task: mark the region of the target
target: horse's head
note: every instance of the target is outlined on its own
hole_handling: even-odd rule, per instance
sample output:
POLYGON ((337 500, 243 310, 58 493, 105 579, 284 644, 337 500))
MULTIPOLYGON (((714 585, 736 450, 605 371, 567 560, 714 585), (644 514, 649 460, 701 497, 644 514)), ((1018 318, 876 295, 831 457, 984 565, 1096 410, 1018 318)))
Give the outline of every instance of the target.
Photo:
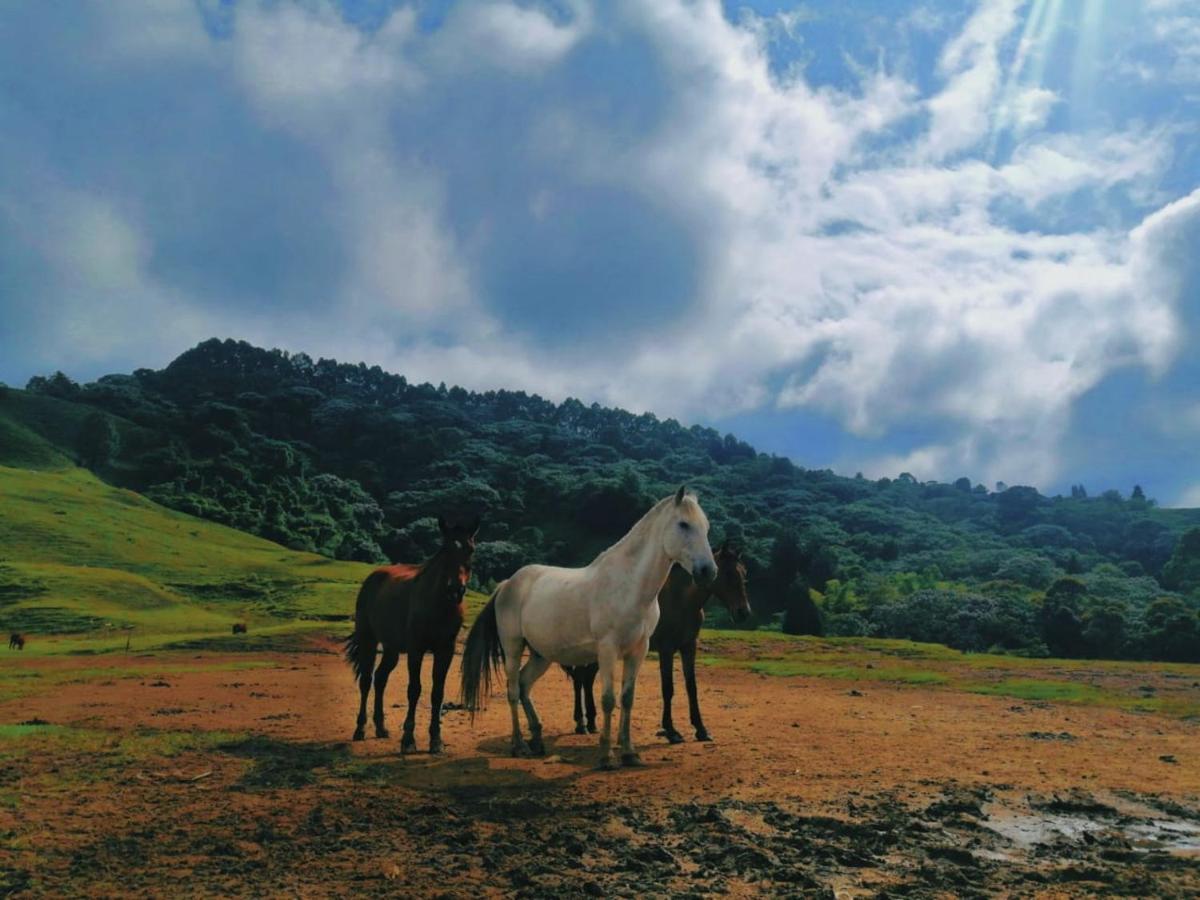
POLYGON ((741 551, 734 549, 727 540, 716 552, 714 556, 717 566, 717 576, 710 589, 724 604, 735 621, 741 622, 746 620, 751 612, 746 586, 747 582, 746 569, 742 559, 741 551))
POLYGON ((476 544, 476 536, 480 526, 480 520, 478 516, 470 524, 449 524, 439 515, 438 524, 443 540, 441 551, 446 554, 450 571, 458 575, 459 587, 464 590, 471 571, 471 565, 476 544))
POLYGON ((686 486, 681 486, 672 501, 665 505, 666 524, 664 529, 663 548, 668 557, 689 572, 699 584, 710 584, 716 576, 717 568, 708 540, 709 522, 695 497, 686 493, 686 486))

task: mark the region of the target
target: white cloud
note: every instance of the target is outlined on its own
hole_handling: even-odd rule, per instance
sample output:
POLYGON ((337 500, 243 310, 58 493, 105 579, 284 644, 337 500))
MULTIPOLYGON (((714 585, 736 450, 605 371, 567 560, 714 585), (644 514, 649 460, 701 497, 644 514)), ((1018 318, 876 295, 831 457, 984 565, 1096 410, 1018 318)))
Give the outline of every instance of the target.
POLYGON ((521 72, 539 69, 559 61, 586 35, 591 26, 590 8, 582 2, 572 3, 570 20, 560 25, 540 9, 497 0, 481 0, 454 7, 445 23, 433 40, 431 51, 442 67, 457 73, 484 65, 521 72))
POLYGON ((7 220, 6 232, 22 237, 22 250, 28 260, 44 266, 53 276, 38 292, 24 295, 23 300, 43 315, 36 321, 38 352, 45 365, 61 368, 69 361, 75 365, 101 361, 144 348, 148 338, 179 349, 212 325, 210 315, 178 290, 156 278, 150 270, 153 242, 136 220, 110 198, 42 182, 36 201, 0 193, 0 221, 7 220))
POLYGON ((1200 484, 1196 484, 1185 490, 1181 493, 1171 505, 1176 508, 1184 508, 1191 509, 1200 508, 1200 484))
MULTIPOLYGON (((174 342, 220 333, 381 364, 416 377, 482 388, 519 387, 559 399, 569 394, 669 415, 710 417, 767 406, 820 412, 867 440, 902 429, 949 435, 899 453, 840 461, 876 475, 908 470, 923 478, 965 472, 990 480, 1050 482, 1074 401, 1123 366, 1161 375, 1181 353, 1180 315, 1200 193, 1166 206, 1133 228, 1106 201, 1149 210, 1170 157, 1165 129, 1138 125, 1102 133, 1051 133, 1045 128, 1059 95, 1042 85, 1006 86, 1004 61, 1020 19, 1020 0, 985 0, 940 53, 938 90, 924 97, 912 81, 881 66, 848 88, 814 87, 800 71, 773 72, 767 55, 772 33, 759 22, 730 23, 717 1, 629 0, 613 5, 572 4, 565 14, 538 5, 497 2, 458 5, 440 27, 422 31, 411 7, 401 6, 375 31, 358 30, 326 2, 238 5, 227 38, 205 36, 198 17, 169 16, 120 52, 164 64, 173 46, 204 60, 272 137, 282 135, 317 158, 333 200, 318 213, 334 222, 347 249, 326 308, 264 318, 241 312, 215 314, 157 273, 157 237, 119 197, 65 189, 53 212, 21 227, 59 276, 44 291, 79 330, 69 341, 97 359, 144 339, 130 323, 149 322, 174 342), (479 248, 502 222, 519 221, 505 203, 542 225, 567 212, 559 200, 577 186, 633 194, 685 231, 695 250, 695 289, 669 324, 592 353, 587 333, 539 339, 503 317, 478 270, 479 248), (601 47, 625 41, 653 56, 649 85, 613 83, 606 101, 575 102, 557 67, 589 39, 601 47), (520 144, 493 173, 494 114, 456 107, 454 88, 500 83, 513 103, 543 103, 520 119, 520 144), (423 142, 431 111, 454 122, 453 139, 478 145, 475 158, 423 142), (493 176, 467 216, 452 222, 451 190, 482 170, 493 176), (638 127, 612 128, 609 114, 643 89, 655 99, 638 127), (998 158, 984 144, 1003 130, 1015 146, 998 158), (112 297, 107 319, 73 297, 112 297), (39 233, 66 235, 59 243, 34 241, 39 233)), ((909 24, 942 29, 926 16, 909 24)))
POLYGON ((934 159, 942 159, 969 149, 986 137, 992 125, 993 103, 1001 85, 1002 73, 999 55, 1000 43, 1016 28, 1021 0, 985 0, 960 33, 947 44, 939 62, 939 69, 949 79, 946 87, 927 102, 931 125, 921 145, 922 154, 934 159))

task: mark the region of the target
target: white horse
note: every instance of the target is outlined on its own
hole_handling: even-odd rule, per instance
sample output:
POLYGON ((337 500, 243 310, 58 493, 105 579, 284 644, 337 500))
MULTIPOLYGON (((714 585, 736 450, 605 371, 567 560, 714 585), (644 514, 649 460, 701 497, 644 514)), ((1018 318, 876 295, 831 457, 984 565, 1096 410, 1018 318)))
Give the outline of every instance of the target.
POLYGON ((600 740, 601 768, 615 767, 611 738, 611 715, 615 706, 614 675, 617 660, 623 663, 619 735, 622 764, 632 766, 642 763, 631 741, 630 720, 637 676, 659 617, 658 594, 676 562, 702 583, 710 583, 718 571, 708 541, 708 520, 696 499, 682 487, 675 495, 658 502, 623 538, 580 570, 529 564, 501 583, 469 631, 462 659, 462 700, 467 709, 477 710, 490 692, 492 673, 504 664, 507 680, 507 696, 512 716, 512 755, 544 754, 541 724, 530 696, 532 686, 555 661, 569 667, 598 662, 602 688, 603 727, 600 740), (519 700, 525 711, 531 735, 529 745, 522 738, 517 705, 519 700), (522 669, 521 659, 527 645, 531 656, 522 669))

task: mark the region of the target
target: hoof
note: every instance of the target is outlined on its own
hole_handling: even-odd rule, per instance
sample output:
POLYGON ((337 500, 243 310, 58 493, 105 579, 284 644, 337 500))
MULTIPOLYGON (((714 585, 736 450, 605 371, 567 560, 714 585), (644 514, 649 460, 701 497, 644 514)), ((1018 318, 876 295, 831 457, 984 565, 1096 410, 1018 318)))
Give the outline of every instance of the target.
POLYGON ((713 738, 706 729, 699 729, 696 733, 696 740, 700 742, 714 742, 713 738))
POLYGON ((587 733, 593 735, 598 733, 597 727, 594 722, 588 724, 587 729, 587 733))
POLYGON ((375 730, 375 737, 379 739, 384 739, 390 737, 390 732, 386 728, 378 727, 375 730))
POLYGON ((417 747, 414 736, 407 734, 402 737, 400 748, 400 752, 404 754, 417 751, 417 747))
POLYGON ((517 758, 523 758, 531 756, 530 746, 523 740, 513 743, 511 750, 512 757, 517 758))
POLYGON ((584 734, 588 733, 586 727, 581 723, 576 723, 574 734, 584 734))
POLYGON ((665 732, 665 737, 670 744, 676 744, 683 743, 685 739, 684 739, 683 735, 673 729, 665 732))
POLYGON ((440 737, 431 737, 429 751, 431 755, 439 755, 444 753, 445 749, 444 743, 440 737))
POLYGON ((608 755, 606 756, 602 756, 597 765, 597 769, 607 771, 611 771, 617 768, 616 762, 613 756, 608 755))
POLYGON ((624 753, 621 756, 621 765, 625 767, 643 767, 645 764, 638 753, 634 752, 624 753))
POLYGON ((357 742, 365 740, 365 734, 363 730, 359 729, 354 732, 352 740, 357 742))

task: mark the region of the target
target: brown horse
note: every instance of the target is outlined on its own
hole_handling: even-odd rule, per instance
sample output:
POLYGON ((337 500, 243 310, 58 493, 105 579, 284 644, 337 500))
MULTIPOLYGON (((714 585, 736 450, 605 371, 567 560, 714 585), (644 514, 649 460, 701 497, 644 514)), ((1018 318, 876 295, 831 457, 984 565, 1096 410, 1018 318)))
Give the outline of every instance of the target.
MULTIPOLYGON (((674 690, 673 667, 675 652, 680 654, 689 704, 690 718, 698 741, 713 740, 703 723, 698 703, 695 675, 695 660, 698 636, 705 618, 704 605, 711 596, 719 597, 736 621, 744 621, 751 612, 746 589, 746 571, 740 551, 734 550, 727 541, 714 554, 718 569, 717 577, 711 585, 700 586, 680 566, 674 566, 659 596, 660 617, 649 646, 659 654, 663 703, 662 732, 670 743, 680 743, 685 739, 673 726, 671 708, 674 690)), ((567 668, 574 688, 576 733, 595 733, 595 704, 592 687, 596 676, 597 664, 567 668)))
POLYGON ((10 636, 9 649, 14 649, 23 650, 27 639, 22 634, 13 632, 10 636))
POLYGON ((236 623, 232 625, 232 634, 247 634, 248 632, 247 625, 244 623, 236 623))
POLYGON ((439 517, 443 545, 429 560, 419 565, 393 565, 374 570, 364 582, 357 597, 354 632, 347 638, 345 654, 358 680, 361 698, 354 741, 365 739, 366 707, 378 643, 383 645, 382 659, 374 674, 375 699, 374 720, 376 737, 386 738, 383 700, 388 678, 402 652, 408 657, 408 709, 401 740, 401 753, 416 750, 414 734, 416 709, 421 692, 421 665, 427 651, 434 656, 430 732, 430 753, 441 753, 440 719, 446 675, 454 653, 457 635, 463 623, 463 601, 480 520, 466 526, 451 526, 439 517))

